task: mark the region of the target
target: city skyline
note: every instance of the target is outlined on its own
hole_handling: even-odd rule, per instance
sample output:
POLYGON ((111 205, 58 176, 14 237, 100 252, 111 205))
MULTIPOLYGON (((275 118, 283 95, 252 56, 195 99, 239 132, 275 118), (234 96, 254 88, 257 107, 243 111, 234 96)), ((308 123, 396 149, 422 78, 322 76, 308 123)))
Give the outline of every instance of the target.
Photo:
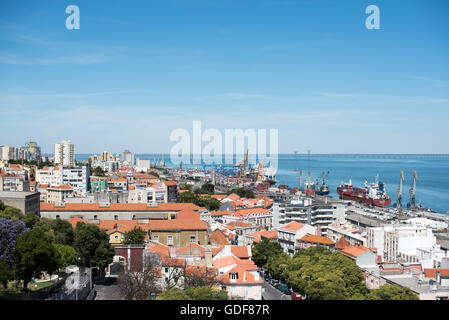
POLYGON ((279 154, 291 154, 295 151, 328 154, 431 154, 448 153, 446 143, 449 133, 446 121, 449 115, 449 67, 447 35, 449 23, 444 14, 449 8, 445 0, 405 5, 398 1, 351 1, 347 2, 323 1, 214 1, 186 1, 110 2, 106 5, 80 0, 75 3, 82 13, 80 30, 67 30, 65 26, 67 1, 55 3, 50 1, 1 3, 0 38, 3 44, 0 53, 0 117, 5 120, 0 144, 21 145, 30 138, 38 142, 44 153, 49 153, 54 143, 69 138, 76 146, 76 154, 87 154, 107 150, 118 153, 128 148, 135 153, 168 153, 174 144, 168 137, 177 127, 192 131, 192 121, 202 120, 205 128, 215 128, 223 132, 227 128, 279 129, 279 154), (380 9, 380 30, 367 30, 365 7, 375 3, 380 9))

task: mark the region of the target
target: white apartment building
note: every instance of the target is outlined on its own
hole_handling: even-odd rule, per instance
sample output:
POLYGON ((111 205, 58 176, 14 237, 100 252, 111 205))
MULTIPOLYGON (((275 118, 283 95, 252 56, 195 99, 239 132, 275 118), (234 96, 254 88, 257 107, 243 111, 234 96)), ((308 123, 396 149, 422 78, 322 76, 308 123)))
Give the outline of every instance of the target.
POLYGON ((148 171, 149 168, 150 170, 150 160, 147 160, 136 158, 136 162, 134 170, 137 172, 139 172, 144 171, 144 172, 148 171))
POLYGON ((354 227, 351 223, 347 222, 343 223, 337 220, 327 226, 327 237, 336 243, 343 236, 351 246, 357 245, 361 245, 366 246, 368 240, 361 234, 359 229, 354 227))
POLYGON ((69 141, 64 140, 62 141, 54 144, 54 160, 55 164, 58 164, 68 166, 73 166, 75 165, 75 161, 74 144, 69 141))
POLYGON ((88 166, 76 167, 68 167, 62 166, 60 167, 46 167, 42 169, 36 171, 36 182, 40 185, 47 185, 50 187, 55 187, 63 185, 69 185, 73 187, 73 192, 79 195, 83 195, 87 193, 89 184, 90 174, 88 166))
POLYGON ((400 224, 390 224, 385 226, 367 229, 367 247, 372 248, 376 248, 378 253, 382 257, 383 261, 392 262, 402 261, 419 262, 418 252, 417 249, 420 248, 424 249, 431 248, 436 245, 436 238, 433 234, 431 228, 425 226, 409 224, 408 225, 400 224))
POLYGON ((103 171, 108 172, 117 172, 119 168, 119 161, 110 160, 106 160, 96 159, 91 162, 91 166, 93 170, 94 169, 97 167, 100 167, 103 171))
POLYGON ((151 203, 155 204, 156 202, 156 189, 149 187, 139 189, 137 188, 133 190, 129 190, 128 193, 128 203, 151 203))
POLYGON ((134 153, 128 150, 125 150, 122 154, 122 159, 121 159, 124 165, 130 165, 130 166, 134 165, 134 153))
POLYGON ((85 195, 88 191, 90 176, 89 166, 82 166, 80 167, 62 167, 62 179, 61 184, 68 184, 72 186, 75 194, 81 195, 85 195))
POLYGON ((306 197, 302 197, 300 198, 291 200, 290 202, 278 203, 274 202, 272 210, 273 214, 273 228, 276 228, 280 225, 288 223, 293 221, 314 226, 319 227, 321 236, 327 236, 327 227, 336 220, 344 222, 345 216, 345 207, 341 203, 325 202, 318 202, 306 197))
POLYGON ((46 167, 35 171, 37 172, 36 173, 36 182, 41 185, 47 185, 51 187, 58 186, 62 185, 62 180, 61 171, 59 167, 46 167))
POLYGON ((283 248, 284 252, 292 256, 296 253, 296 246, 297 240, 301 238, 307 234, 316 235, 318 231, 316 227, 309 225, 293 221, 282 226, 278 229, 278 241, 282 248, 283 248))
POLYGON ((420 262, 421 260, 422 267, 423 269, 430 268, 436 268, 441 266, 444 262, 446 257, 446 253, 439 247, 441 246, 436 244, 429 248, 417 248, 417 257, 420 262))

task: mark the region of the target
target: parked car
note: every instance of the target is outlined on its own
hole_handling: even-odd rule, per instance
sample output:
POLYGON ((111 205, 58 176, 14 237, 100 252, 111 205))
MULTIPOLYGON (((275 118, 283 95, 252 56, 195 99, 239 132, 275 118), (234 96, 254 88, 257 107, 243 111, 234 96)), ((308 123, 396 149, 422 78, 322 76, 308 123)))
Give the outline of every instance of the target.
POLYGON ((286 292, 284 291, 288 291, 288 286, 285 284, 281 283, 277 285, 277 288, 281 291, 286 292))
POLYGON ((301 294, 297 292, 292 292, 291 295, 292 300, 303 300, 303 298, 301 294))

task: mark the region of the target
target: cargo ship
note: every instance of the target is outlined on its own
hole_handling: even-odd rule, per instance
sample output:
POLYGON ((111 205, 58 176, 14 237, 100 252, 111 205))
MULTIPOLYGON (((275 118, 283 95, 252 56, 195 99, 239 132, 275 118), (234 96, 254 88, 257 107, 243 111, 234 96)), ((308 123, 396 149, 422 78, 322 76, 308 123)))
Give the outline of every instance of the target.
POLYGON ((385 184, 383 182, 379 182, 376 177, 376 182, 368 184, 365 180, 365 187, 354 187, 352 184, 351 179, 348 184, 340 184, 337 188, 337 192, 342 200, 350 200, 365 204, 369 206, 386 207, 391 204, 391 199, 386 192, 385 188, 385 184))

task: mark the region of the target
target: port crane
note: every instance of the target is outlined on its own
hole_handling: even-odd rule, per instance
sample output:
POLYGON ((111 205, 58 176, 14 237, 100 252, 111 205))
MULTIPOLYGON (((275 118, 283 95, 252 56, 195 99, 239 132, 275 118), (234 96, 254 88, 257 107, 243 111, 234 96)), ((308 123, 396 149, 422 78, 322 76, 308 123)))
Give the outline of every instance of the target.
POLYGON ((404 173, 402 169, 400 172, 399 186, 397 190, 396 191, 396 207, 401 213, 402 211, 402 185, 404 181, 404 173))
POLYGON ((319 178, 316 179, 315 184, 315 190, 319 190, 319 181, 323 178, 324 174, 324 172, 322 172, 319 178))
POLYGON ((246 169, 247 165, 248 157, 248 148, 244 157, 243 162, 239 167, 240 175, 239 173, 240 178, 244 178, 245 176, 246 169))
POLYGON ((408 208, 411 210, 417 209, 416 208, 415 200, 416 194, 416 183, 418 180, 417 172, 418 171, 414 170, 413 175, 413 182, 412 186, 409 191, 410 195, 410 199, 408 204, 408 208))

